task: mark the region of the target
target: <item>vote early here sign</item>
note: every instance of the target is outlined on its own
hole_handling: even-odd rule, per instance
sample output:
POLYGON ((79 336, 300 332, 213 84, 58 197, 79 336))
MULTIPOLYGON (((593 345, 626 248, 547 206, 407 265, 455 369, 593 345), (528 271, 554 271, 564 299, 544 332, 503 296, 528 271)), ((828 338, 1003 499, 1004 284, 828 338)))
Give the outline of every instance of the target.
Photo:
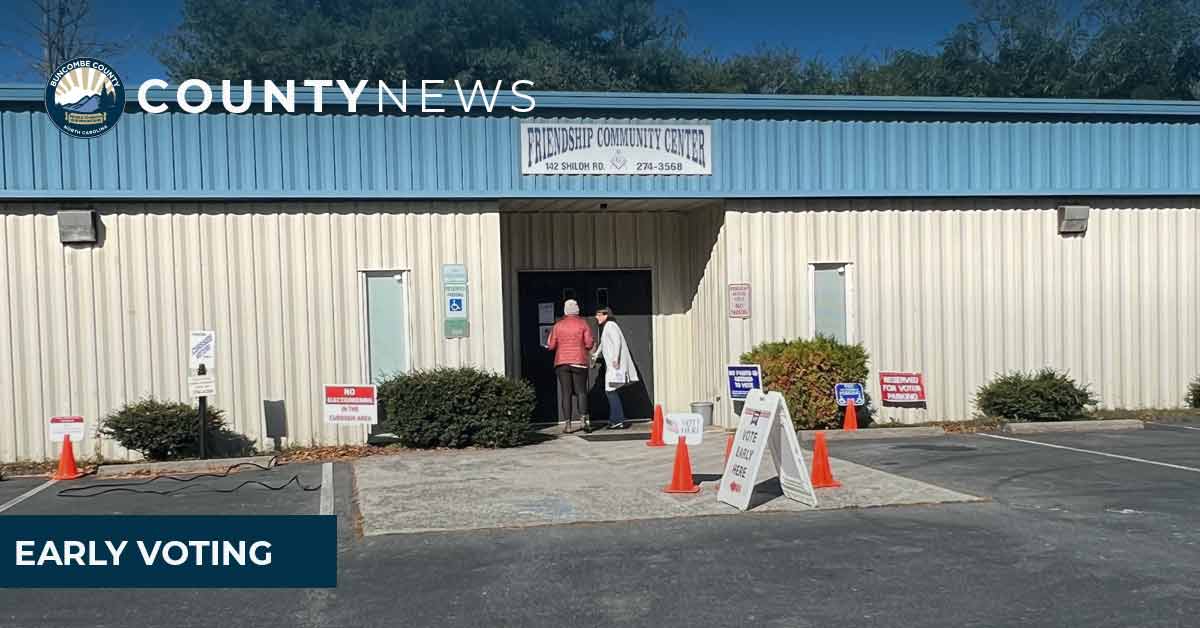
POLYGON ((717 499, 742 511, 749 509, 753 491, 757 485, 764 454, 769 452, 784 495, 789 498, 816 507, 817 501, 787 406, 786 401, 778 391, 765 393, 760 390, 752 390, 746 397, 733 445, 723 473, 717 499))
POLYGON ((325 422, 329 424, 348 425, 375 425, 378 421, 377 391, 375 386, 349 385, 326 385, 324 389, 325 422))

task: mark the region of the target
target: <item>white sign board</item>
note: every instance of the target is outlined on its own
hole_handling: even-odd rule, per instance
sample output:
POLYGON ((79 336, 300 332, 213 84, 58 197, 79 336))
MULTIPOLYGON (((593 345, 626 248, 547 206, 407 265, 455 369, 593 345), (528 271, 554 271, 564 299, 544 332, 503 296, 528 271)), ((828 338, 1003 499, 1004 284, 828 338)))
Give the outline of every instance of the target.
POLYGON ((205 374, 207 375, 191 375, 187 379, 189 397, 194 399, 201 397, 210 397, 215 396, 216 389, 215 384, 216 380, 215 375, 205 374))
POLYGON ((189 368, 192 373, 196 372, 201 364, 205 365, 206 371, 212 372, 215 365, 215 332, 211 330, 191 330, 189 337, 189 368))
POLYGON ((538 321, 540 325, 549 325, 555 323, 555 304, 552 302, 544 302, 538 304, 538 321))
POLYGON ((348 425, 375 425, 378 421, 378 412, 376 390, 376 386, 328 385, 324 387, 324 406, 325 422, 329 424, 348 425))
POLYGON ((454 286, 465 286, 468 282, 468 276, 466 266, 462 264, 442 264, 442 279, 443 287, 454 286))
POLYGON ((734 441, 721 481, 717 499, 744 511, 748 509, 753 491, 758 482, 758 475, 764 452, 769 450, 785 496, 815 507, 817 501, 785 400, 779 392, 764 393, 756 388, 747 395, 734 441))
POLYGON ((520 127, 521 175, 712 175, 712 129, 710 124, 563 123, 522 123, 520 127))
POLYGON ((539 342, 541 347, 548 347, 549 339, 553 329, 553 325, 539 325, 539 342))
POLYGON ((690 446, 701 444, 703 439, 703 418, 700 414, 690 413, 669 413, 664 417, 663 432, 664 442, 668 445, 676 445, 681 435, 686 438, 686 443, 690 446))
POLYGON ((73 443, 77 443, 84 439, 85 423, 83 416, 59 416, 57 417, 51 417, 48 424, 50 441, 55 442, 60 442, 64 440, 64 435, 69 436, 73 443))
POLYGON ((732 318, 747 319, 751 317, 751 286, 747 283, 736 283, 728 285, 728 317, 732 318))

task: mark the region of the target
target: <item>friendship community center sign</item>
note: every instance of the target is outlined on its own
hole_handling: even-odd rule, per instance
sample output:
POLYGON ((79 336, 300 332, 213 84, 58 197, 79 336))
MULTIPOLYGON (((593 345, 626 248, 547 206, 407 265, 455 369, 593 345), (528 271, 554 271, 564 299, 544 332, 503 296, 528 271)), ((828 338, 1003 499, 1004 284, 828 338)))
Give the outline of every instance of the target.
POLYGON ((712 175, 712 127, 706 124, 530 123, 522 123, 520 127, 521 157, 521 175, 712 175))

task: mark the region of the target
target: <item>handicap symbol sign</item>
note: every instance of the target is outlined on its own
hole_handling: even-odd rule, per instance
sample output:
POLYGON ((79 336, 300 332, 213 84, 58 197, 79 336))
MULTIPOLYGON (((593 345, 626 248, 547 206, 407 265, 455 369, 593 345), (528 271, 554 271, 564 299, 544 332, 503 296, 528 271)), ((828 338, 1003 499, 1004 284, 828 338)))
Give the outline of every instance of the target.
POLYGON ((449 311, 454 312, 459 312, 463 311, 463 298, 449 298, 449 311))
POLYGON ((843 407, 851 403, 857 406, 865 405, 865 394, 861 383, 838 383, 835 387, 835 397, 838 405, 843 407))

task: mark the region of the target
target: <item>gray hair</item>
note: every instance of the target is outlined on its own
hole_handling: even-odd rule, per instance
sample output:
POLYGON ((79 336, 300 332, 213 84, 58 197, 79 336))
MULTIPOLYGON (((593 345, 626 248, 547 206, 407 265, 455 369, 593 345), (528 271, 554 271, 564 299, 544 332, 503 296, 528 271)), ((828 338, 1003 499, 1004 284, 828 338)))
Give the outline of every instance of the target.
POLYGON ((580 315, 580 310, 579 305, 575 299, 567 299, 564 304, 564 314, 569 316, 572 315, 580 315))

